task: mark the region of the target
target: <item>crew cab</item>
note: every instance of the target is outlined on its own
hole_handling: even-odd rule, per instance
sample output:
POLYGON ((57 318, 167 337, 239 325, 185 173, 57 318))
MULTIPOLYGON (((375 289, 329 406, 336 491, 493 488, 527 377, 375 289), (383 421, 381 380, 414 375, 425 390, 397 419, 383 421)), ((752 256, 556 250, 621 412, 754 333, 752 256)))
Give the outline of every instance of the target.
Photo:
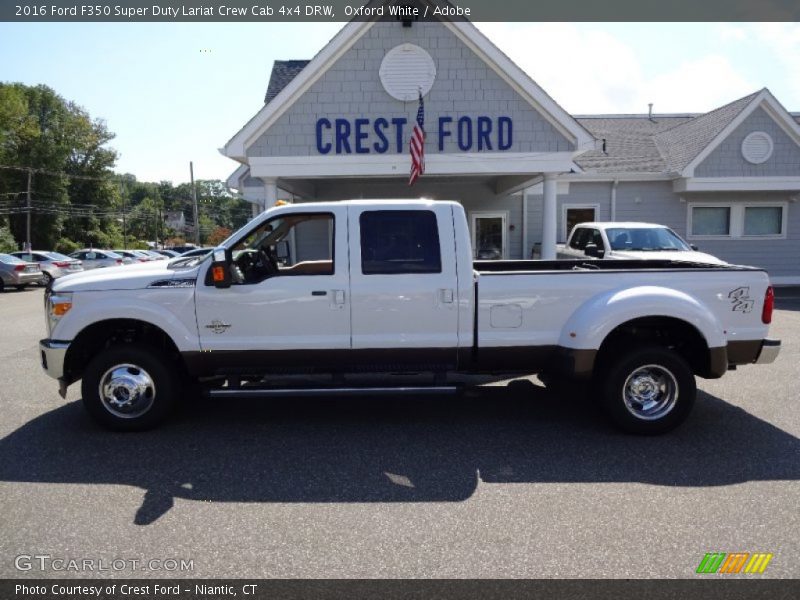
POLYGON ((629 432, 658 433, 672 429, 688 416, 696 396, 695 377, 717 378, 736 365, 773 362, 781 342, 767 338, 774 297, 765 271, 750 267, 659 261, 473 261, 464 207, 453 201, 356 201, 285 204, 265 211, 205 257, 142 264, 135 267, 91 271, 57 279, 46 292, 45 307, 49 337, 39 343, 45 372, 59 381, 62 397, 71 383, 82 380, 82 400, 89 413, 108 428, 141 430, 161 422, 180 394, 200 388, 212 397, 328 394, 439 393, 454 391, 452 373, 539 374, 546 383, 565 378, 588 381, 614 422, 629 432), (358 384, 359 373, 433 373, 429 386, 358 384))
POLYGON ((621 260, 630 259, 655 260, 670 260, 711 264, 726 264, 724 261, 712 255, 698 251, 697 247, 690 245, 671 229, 663 225, 638 222, 587 222, 578 224, 572 229, 567 243, 557 248, 557 257, 562 258, 580 258, 585 257, 621 260))

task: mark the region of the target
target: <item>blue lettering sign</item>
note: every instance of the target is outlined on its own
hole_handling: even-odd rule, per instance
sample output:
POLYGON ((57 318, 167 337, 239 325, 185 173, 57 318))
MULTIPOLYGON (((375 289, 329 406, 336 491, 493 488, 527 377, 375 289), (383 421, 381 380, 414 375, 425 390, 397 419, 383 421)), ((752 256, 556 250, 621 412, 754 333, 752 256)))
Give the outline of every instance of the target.
POLYGON ((374 131, 379 140, 373 144, 373 147, 376 152, 382 154, 388 150, 389 144, 388 140, 383 132, 387 128, 389 124, 387 120, 383 118, 377 118, 374 123, 374 131))
POLYGON ((323 143, 322 138, 322 128, 331 129, 331 122, 326 118, 319 118, 316 124, 316 141, 317 149, 320 154, 328 154, 331 150, 332 146, 330 142, 323 143))
POLYGON ((504 151, 510 149, 513 143, 513 123, 510 117, 503 116, 498 118, 498 150, 504 151))
POLYGON ((478 150, 480 151, 485 149, 492 151, 492 146, 490 136, 492 129, 492 121, 489 117, 483 116, 477 118, 478 140, 478 150))
POLYGON ((445 142, 445 138, 452 135, 449 129, 445 129, 445 125, 449 125, 452 121, 452 117, 446 116, 440 116, 439 119, 438 138, 439 136, 439 151, 444 153, 445 142))
POLYGON ((343 150, 349 155, 352 151, 350 145, 349 138, 351 131, 350 123, 345 119, 335 119, 336 154, 341 154, 343 150))
POLYGON ((399 118, 392 118, 391 122, 395 126, 396 130, 396 143, 397 153, 402 153, 403 149, 403 143, 404 139, 403 132, 404 125, 407 123, 407 119, 404 117, 399 118))
POLYGON ((469 151, 472 147, 473 142, 472 135, 472 121, 468 116, 463 116, 458 121, 458 146, 461 151, 469 151))
POLYGON ((363 129, 369 125, 369 120, 364 118, 355 119, 355 127, 356 153, 362 154, 369 153, 369 148, 363 145, 363 143, 369 136, 368 132, 363 129))

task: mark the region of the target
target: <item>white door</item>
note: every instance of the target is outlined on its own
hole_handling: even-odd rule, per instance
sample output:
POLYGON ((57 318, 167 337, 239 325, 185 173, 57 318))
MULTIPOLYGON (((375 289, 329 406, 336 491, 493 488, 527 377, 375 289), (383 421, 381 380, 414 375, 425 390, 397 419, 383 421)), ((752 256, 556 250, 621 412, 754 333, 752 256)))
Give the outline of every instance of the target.
POLYGON ((431 202, 429 209, 408 210, 353 206, 349 207, 351 274, 352 345, 354 352, 369 349, 363 356, 377 369, 379 363, 386 367, 416 365, 420 368, 452 367, 455 363, 458 344, 458 292, 452 207, 431 202))
POLYGON ((508 216, 506 212, 473 212, 471 216, 471 229, 473 258, 477 260, 501 260, 507 257, 507 220, 508 216))
MULTIPOLYGON (((281 215, 255 228, 242 243, 234 247, 235 281, 230 288, 222 289, 204 283, 202 271, 196 287, 196 314, 202 350, 210 356, 216 351, 263 351, 264 360, 271 360, 270 351, 282 351, 274 355, 284 361, 293 357, 284 351, 339 351, 350 347, 350 313, 348 287, 347 214, 346 207, 314 212, 313 205, 304 210, 281 215), (298 255, 282 256, 276 261, 276 248, 287 247, 290 238, 298 255)), ((305 362, 327 359, 323 354, 313 355, 300 352, 293 355, 300 367, 305 362)))

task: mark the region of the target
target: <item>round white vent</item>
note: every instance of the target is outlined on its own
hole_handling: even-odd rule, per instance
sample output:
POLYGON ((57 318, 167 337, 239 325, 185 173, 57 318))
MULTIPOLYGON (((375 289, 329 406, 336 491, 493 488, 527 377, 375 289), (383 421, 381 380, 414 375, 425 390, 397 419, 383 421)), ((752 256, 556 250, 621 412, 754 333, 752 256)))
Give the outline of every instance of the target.
POLYGON ((770 135, 765 132, 757 131, 759 132, 753 132, 746 136, 742 143, 741 151, 744 158, 752 164, 761 164, 767 161, 773 153, 773 141, 770 135))
POLYGON ((405 101, 412 101, 417 99, 420 92, 424 96, 429 92, 433 85, 436 75, 435 63, 429 53, 419 46, 407 43, 397 46, 388 52, 381 63, 379 75, 384 88, 389 95, 398 100, 405 101))

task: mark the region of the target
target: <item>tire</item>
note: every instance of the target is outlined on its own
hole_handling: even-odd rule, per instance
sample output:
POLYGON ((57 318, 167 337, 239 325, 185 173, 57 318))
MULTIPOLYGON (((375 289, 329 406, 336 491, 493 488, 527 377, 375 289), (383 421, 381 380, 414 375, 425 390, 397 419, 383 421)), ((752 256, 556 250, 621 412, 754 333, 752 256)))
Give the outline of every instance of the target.
POLYGON ((51 274, 47 272, 43 272, 43 277, 40 283, 41 286, 47 287, 51 285, 54 279, 53 278, 51 274))
POLYGON ((15 285, 15 288, 19 291, 23 291, 27 288, 27 284, 23 284, 21 285, 15 285))
POLYGON ((606 364, 600 379, 603 407, 610 418, 621 429, 630 433, 645 435, 653 435, 665 433, 680 425, 690 414, 696 398, 696 385, 693 372, 684 359, 674 351, 658 346, 646 346, 628 352, 606 364))
POLYGON ((0 280, 0 293, 3 293, 4 291, 5 285, 1 277, 0 280))
POLYGON ((130 344, 108 347, 92 359, 87 366, 82 379, 82 398, 85 408, 94 419, 106 428, 118 431, 139 431, 153 428, 164 420, 174 407, 179 391, 178 379, 172 363, 162 352, 149 346, 130 344))

